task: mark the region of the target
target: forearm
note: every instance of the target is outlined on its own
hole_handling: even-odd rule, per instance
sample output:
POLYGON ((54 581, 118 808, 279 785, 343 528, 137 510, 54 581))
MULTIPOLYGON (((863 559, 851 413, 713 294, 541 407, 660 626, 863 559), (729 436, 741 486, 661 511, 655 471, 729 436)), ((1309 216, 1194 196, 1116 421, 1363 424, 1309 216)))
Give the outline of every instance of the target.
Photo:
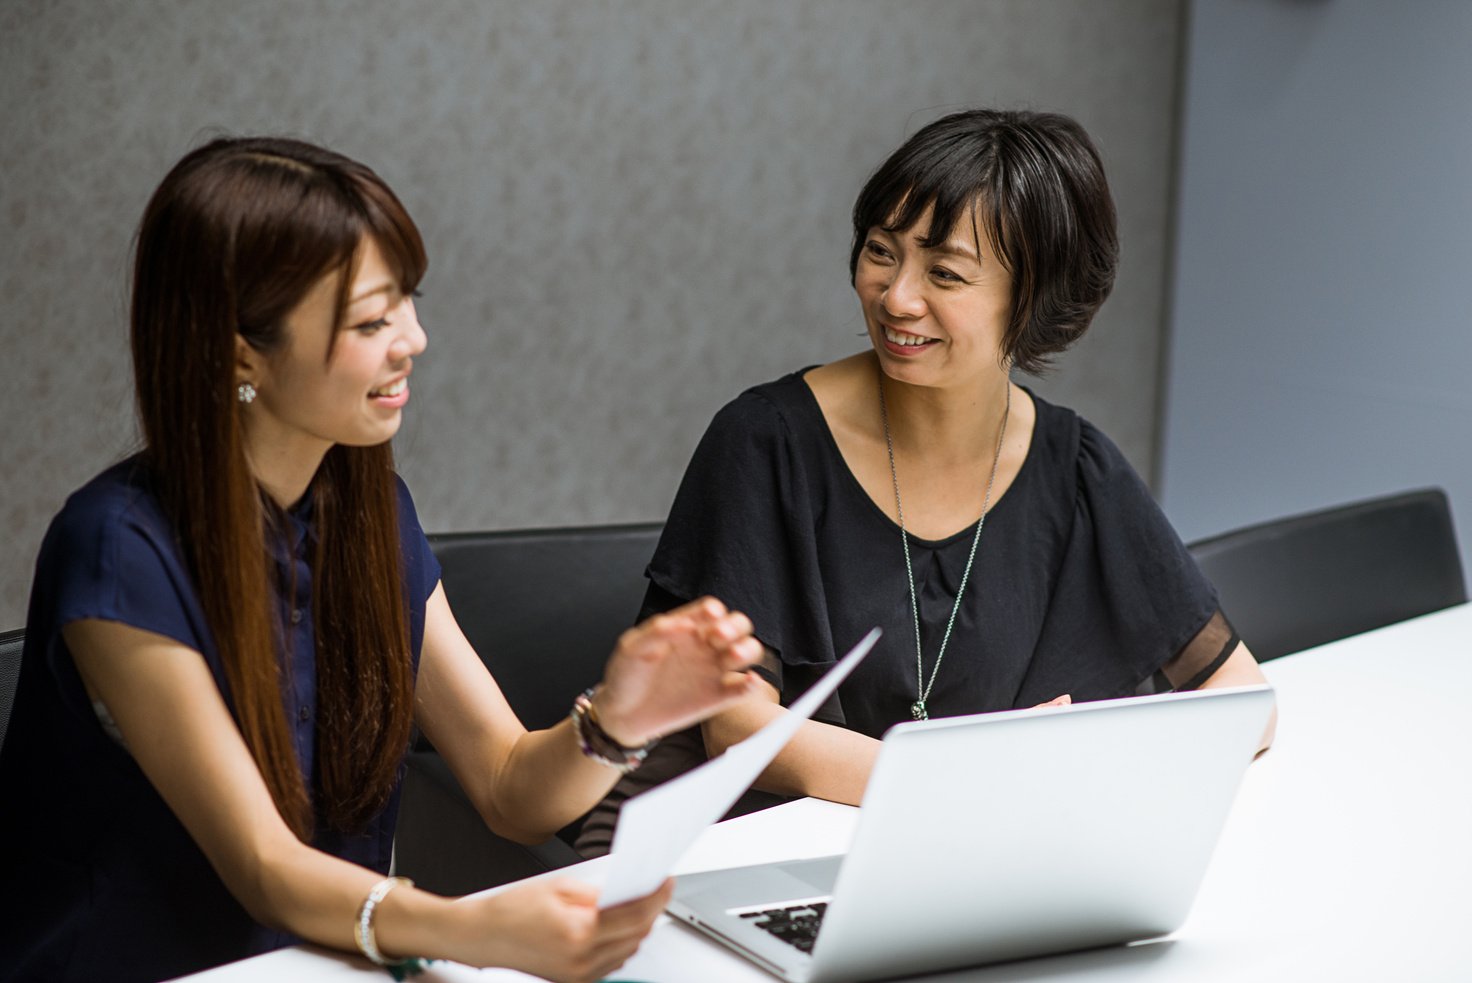
MULTIPOLYGON (((260 885, 259 896, 243 902, 257 920, 289 932, 312 942, 340 950, 357 951, 354 927, 360 909, 371 888, 383 878, 380 874, 305 846, 268 865, 260 885)), ((408 890, 401 886, 390 893, 375 914, 374 923, 378 945, 386 955, 449 955, 430 951, 431 942, 423 926, 435 920, 433 909, 449 903, 422 891, 408 890)))
MULTIPOLYGON (((797 733, 759 777, 756 784, 760 789, 790 795, 805 795, 857 806, 861 800, 879 750, 880 741, 841 727, 809 720, 803 723, 797 733)), ((714 756, 751 734, 786 710, 770 700, 755 698, 746 700, 708 720, 702 728, 708 753, 714 756)))
MULTIPOLYGON (((1229 657, 1199 688, 1203 689, 1258 685, 1267 682, 1258 664, 1245 644, 1239 642, 1229 657)), ((1278 712, 1275 704, 1259 744, 1258 755, 1267 750, 1274 741, 1278 712)))
POLYGON ((609 791, 620 776, 620 771, 583 755, 576 730, 568 718, 549 729, 524 733, 515 743, 494 780, 485 785, 479 808, 489 825, 499 834, 522 843, 541 842, 597 804, 609 791))
MULTIPOLYGON (((233 895, 256 921, 321 945, 344 951, 358 951, 354 930, 360 908, 372 887, 384 878, 381 874, 303 844, 288 833, 272 844, 241 844, 220 874, 233 895)), ((373 919, 378 948, 387 956, 420 956, 463 960, 467 952, 458 914, 448 899, 402 885, 394 889, 379 906, 373 919)))
MULTIPOLYGON (((530 880, 487 895, 448 900, 401 883, 389 888, 369 916, 377 954, 391 961, 413 957, 444 959, 477 967, 506 967, 545 979, 588 980, 604 978, 631 955, 669 899, 672 882, 647 897, 599 912, 597 889, 566 878, 530 880)), ((263 864, 252 912, 265 923, 282 926, 313 942, 350 952, 358 948, 355 930, 364 902, 381 876, 296 843, 277 852, 270 864, 263 864)))
MULTIPOLYGON (((425 639, 416 690, 417 723, 444 758, 481 815, 495 832, 521 842, 540 842, 596 804, 612 787, 621 772, 582 755, 574 726, 567 719, 547 730, 527 733, 460 630, 439 587, 427 606, 425 639)), ((619 746, 638 747, 652 736, 684 729, 714 710, 750 693, 753 678, 743 672, 760 654, 760 644, 750 636, 750 620, 707 598, 646 622, 622 634, 594 699, 599 727, 619 746)))

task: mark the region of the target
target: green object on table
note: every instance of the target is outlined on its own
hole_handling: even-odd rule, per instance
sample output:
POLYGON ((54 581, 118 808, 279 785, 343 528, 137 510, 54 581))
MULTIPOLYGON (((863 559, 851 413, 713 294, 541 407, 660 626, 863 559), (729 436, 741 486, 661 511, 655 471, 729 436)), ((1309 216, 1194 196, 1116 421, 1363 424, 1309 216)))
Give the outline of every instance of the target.
POLYGON ((409 977, 417 975, 425 970, 434 960, 418 957, 412 957, 385 967, 392 977, 400 983, 409 977))

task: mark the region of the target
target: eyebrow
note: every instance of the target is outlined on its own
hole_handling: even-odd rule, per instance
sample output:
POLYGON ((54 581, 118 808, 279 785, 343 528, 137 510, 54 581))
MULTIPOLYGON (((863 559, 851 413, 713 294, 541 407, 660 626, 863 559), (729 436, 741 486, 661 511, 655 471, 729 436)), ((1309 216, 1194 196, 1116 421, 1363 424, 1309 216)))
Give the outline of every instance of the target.
POLYGON ((379 293, 388 293, 395 289, 395 284, 391 281, 384 281, 384 282, 355 296, 351 297, 348 302, 349 306, 355 305, 379 293))
MULTIPOLYGON (((971 261, 980 264, 982 261, 976 250, 948 241, 931 247, 932 251, 939 252, 960 257, 971 261)), ((922 241, 924 236, 917 233, 912 237, 924 249, 922 241)))

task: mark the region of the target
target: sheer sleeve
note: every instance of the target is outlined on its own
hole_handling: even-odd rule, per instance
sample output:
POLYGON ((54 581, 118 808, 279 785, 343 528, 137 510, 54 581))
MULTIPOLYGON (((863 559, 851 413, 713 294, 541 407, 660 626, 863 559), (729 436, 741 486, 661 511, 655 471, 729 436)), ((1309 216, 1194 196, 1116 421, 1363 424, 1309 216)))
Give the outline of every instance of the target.
POLYGON ((1177 690, 1193 690, 1198 688, 1225 663, 1241 641, 1236 631, 1219 609, 1205 625, 1180 651, 1160 668, 1171 688, 1177 690))

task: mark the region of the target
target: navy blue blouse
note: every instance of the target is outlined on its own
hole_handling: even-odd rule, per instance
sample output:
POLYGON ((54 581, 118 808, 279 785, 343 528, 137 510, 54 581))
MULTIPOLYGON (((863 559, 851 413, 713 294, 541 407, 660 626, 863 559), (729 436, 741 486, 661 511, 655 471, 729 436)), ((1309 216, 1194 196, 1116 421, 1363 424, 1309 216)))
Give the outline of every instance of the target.
MULTIPOLYGON (((149 472, 138 457, 105 471, 70 498, 43 540, 33 583, 20 678, 0 764, 0 838, 7 855, 0 892, 0 980, 158 980, 296 943, 298 939, 256 924, 223 885, 197 846, 122 745, 105 728, 85 691, 62 635, 63 626, 83 618, 116 621, 177 640, 202 655, 229 704, 226 674, 172 528, 151 488, 149 472)), ((309 495, 271 540, 289 671, 284 699, 302 772, 316 789, 315 748, 316 675, 309 545, 315 535, 309 495)), ((406 486, 398 482, 398 521, 415 669, 423 638, 426 601, 439 581, 439 567, 426 541, 406 486)), ((320 832, 313 845, 338 857, 387 873, 399 800, 397 786, 385 807, 360 836, 320 832)))

